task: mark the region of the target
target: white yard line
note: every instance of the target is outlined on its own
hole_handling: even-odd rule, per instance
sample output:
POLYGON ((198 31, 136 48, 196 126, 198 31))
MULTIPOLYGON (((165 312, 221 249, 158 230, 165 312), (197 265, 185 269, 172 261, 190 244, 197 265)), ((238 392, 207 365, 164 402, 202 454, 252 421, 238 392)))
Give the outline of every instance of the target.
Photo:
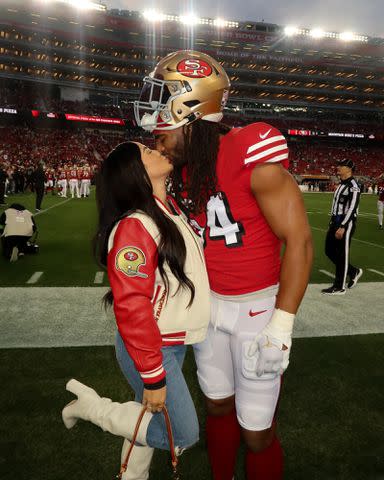
POLYGON ((37 283, 41 276, 42 276, 44 272, 35 272, 29 279, 26 283, 29 284, 33 284, 37 283))
POLYGON ((318 271, 324 274, 329 277, 334 278, 334 274, 331 273, 325 270, 320 270, 318 271))
MULTIPOLYGON (((365 241, 357 239, 358 238, 353 238, 352 241, 355 242, 363 243, 364 244, 379 248, 384 249, 384 245, 381 245, 365 241)), ((327 232, 327 230, 320 228, 311 226, 313 227, 310 227, 314 230, 325 232, 327 232)))
POLYGON ((380 271, 373 269, 367 269, 370 271, 384 277, 384 273, 380 271))
POLYGON ((98 272, 96 272, 94 282, 94 284, 102 284, 103 282, 104 276, 104 272, 102 271, 98 272))
POLYGON ((52 206, 42 210, 34 214, 34 216, 37 216, 42 214, 46 212, 51 209, 55 208, 68 202, 72 200, 72 198, 68 198, 68 199, 61 202, 59 202, 52 206))
POLYGON ((377 213, 365 212, 359 211, 359 214, 357 215, 361 215, 361 214, 374 217, 377 218, 377 213))

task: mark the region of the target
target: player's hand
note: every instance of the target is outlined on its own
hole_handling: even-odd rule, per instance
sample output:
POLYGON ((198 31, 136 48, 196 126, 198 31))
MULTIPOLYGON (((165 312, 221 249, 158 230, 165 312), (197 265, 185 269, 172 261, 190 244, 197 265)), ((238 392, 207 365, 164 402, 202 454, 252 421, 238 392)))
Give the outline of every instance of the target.
POLYGON ((289 357, 291 342, 285 342, 290 344, 289 345, 283 344, 277 339, 266 333, 261 333, 255 338, 253 343, 250 347, 248 354, 250 356, 258 355, 256 366, 256 373, 259 378, 265 375, 273 376, 282 374, 288 366, 289 362, 289 357))
POLYGON ((341 227, 335 232, 335 238, 339 240, 341 240, 343 237, 345 232, 345 228, 341 227))
POLYGON ((157 412, 161 412, 165 405, 166 397, 166 386, 156 390, 148 390, 144 388, 142 404, 147 407, 147 411, 154 413, 157 412))
POLYGON ((249 356, 257 356, 256 367, 256 374, 260 377, 264 375, 280 375, 285 371, 289 363, 289 358, 292 342, 292 335, 294 315, 284 311, 276 309, 270 321, 262 331, 255 338, 248 351, 249 356))

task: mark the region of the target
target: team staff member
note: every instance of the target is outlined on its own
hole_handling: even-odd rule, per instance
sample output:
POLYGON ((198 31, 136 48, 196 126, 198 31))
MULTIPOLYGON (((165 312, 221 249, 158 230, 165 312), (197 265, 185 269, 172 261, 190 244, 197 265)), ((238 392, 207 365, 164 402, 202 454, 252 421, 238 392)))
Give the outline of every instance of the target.
POLYGON ((377 188, 378 199, 377 203, 378 215, 379 229, 382 230, 383 228, 383 222, 384 202, 384 174, 379 177, 380 179, 377 188))
POLYGON ((5 198, 4 200, 5 193, 5 189, 6 181, 8 176, 5 170, 1 164, 0 165, 0 205, 5 205, 5 198))
MULTIPOLYGON (((62 411, 66 427, 71 428, 78 418, 89 420, 112 433, 126 437, 124 451, 129 445, 141 407, 137 402, 142 402, 150 412, 159 412, 166 402, 170 415, 175 443, 178 448, 185 449, 198 441, 198 421, 194 406, 181 369, 187 345, 202 341, 205 337, 210 314, 209 287, 201 239, 196 235, 174 201, 166 195, 166 180, 173 167, 167 158, 141 144, 127 142, 118 146, 103 163, 97 184, 99 215, 98 243, 101 262, 107 266, 111 289, 106 301, 113 305, 119 333, 116 344, 116 354, 122 370, 136 394, 136 402, 121 404, 102 399, 92 390, 72 379, 66 387, 80 398, 62 411)), ((124 480, 147 480, 154 448, 169 449, 166 427, 162 415, 147 413, 137 438, 142 446, 134 448, 124 480)))
POLYGON ((36 197, 36 206, 35 204, 36 211, 40 211, 41 209, 41 205, 44 194, 45 189, 46 177, 44 170, 44 164, 40 161, 38 168, 34 171, 33 175, 34 189, 35 187, 36 197))
POLYGON ((334 194, 331 212, 331 219, 326 237, 325 248, 325 252, 329 259, 335 264, 336 268, 335 279, 333 285, 328 288, 322 290, 322 294, 333 295, 344 295, 346 291, 346 286, 353 288, 357 283, 364 271, 360 268, 356 267, 349 263, 349 252, 352 237, 355 231, 360 197, 360 188, 353 176, 354 164, 351 160, 346 159, 338 162, 337 167, 337 174, 340 178, 341 182, 334 194), (347 276, 349 280, 347 285, 347 276))
POLYGON ((280 390, 282 372, 287 368, 294 318, 307 285, 312 259, 312 240, 301 194, 296 183, 287 171, 288 151, 286 140, 276 128, 264 123, 256 123, 229 131, 219 125, 230 87, 228 76, 219 63, 207 55, 198 52, 180 51, 169 55, 159 62, 151 76, 146 78, 141 98, 135 105, 136 120, 143 128, 156 130, 158 150, 170 157, 176 169, 172 184, 178 199, 183 189, 187 192, 186 206, 194 220, 204 229, 205 253, 212 294, 212 313, 207 339, 195 348, 199 382, 205 395, 208 414, 206 426, 209 459, 215 480, 232 480, 241 433, 247 446, 246 465, 247 479, 278 480, 284 475, 282 449, 276 435, 275 412, 280 390), (281 265, 279 254, 283 243, 286 247, 281 265), (154 98, 161 91, 161 98, 154 98))
POLYGON ((12 262, 16 261, 18 259, 19 255, 24 253, 28 242, 36 230, 36 225, 32 213, 29 211, 22 205, 14 203, 8 209, 4 211, 0 218, 0 235, 2 240, 4 257, 12 262))

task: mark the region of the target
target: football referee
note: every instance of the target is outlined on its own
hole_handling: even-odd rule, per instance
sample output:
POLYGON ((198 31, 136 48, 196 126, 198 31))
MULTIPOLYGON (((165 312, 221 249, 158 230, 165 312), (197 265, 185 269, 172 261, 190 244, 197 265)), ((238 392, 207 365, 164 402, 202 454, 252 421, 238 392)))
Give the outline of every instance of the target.
POLYGON ((341 182, 334 194, 331 213, 331 219, 326 237, 325 252, 328 257, 336 266, 336 271, 334 283, 331 287, 322 290, 322 294, 333 295, 344 295, 346 291, 346 287, 353 288, 363 273, 363 270, 354 266, 349 263, 349 254, 351 239, 355 231, 360 197, 360 188, 353 176, 354 164, 351 160, 346 159, 338 162, 337 167, 337 174, 340 178, 341 182))

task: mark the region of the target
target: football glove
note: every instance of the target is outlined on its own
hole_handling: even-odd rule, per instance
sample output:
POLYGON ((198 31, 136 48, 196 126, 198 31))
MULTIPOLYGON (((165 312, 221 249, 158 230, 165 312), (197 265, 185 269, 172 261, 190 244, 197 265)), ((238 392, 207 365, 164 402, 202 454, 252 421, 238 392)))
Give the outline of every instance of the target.
POLYGON ((260 377, 264 375, 278 375, 283 373, 289 365, 289 357, 292 341, 291 342, 293 326, 295 315, 276 308, 270 321, 266 326, 255 338, 249 348, 248 353, 250 357, 257 355, 256 368, 256 374, 260 377))

